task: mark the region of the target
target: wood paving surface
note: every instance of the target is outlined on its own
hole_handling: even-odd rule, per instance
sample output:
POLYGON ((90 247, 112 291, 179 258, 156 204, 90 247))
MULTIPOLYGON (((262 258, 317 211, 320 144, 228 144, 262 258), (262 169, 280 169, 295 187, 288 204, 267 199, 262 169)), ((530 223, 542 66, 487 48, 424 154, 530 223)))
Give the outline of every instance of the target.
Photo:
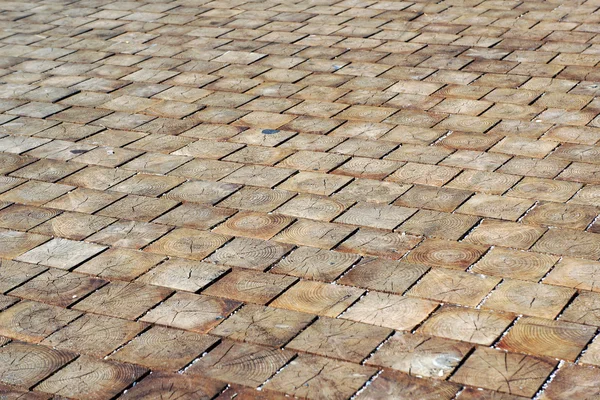
POLYGON ((0 399, 259 399, 552 400, 600 400, 600 0, 0 0, 0 399))

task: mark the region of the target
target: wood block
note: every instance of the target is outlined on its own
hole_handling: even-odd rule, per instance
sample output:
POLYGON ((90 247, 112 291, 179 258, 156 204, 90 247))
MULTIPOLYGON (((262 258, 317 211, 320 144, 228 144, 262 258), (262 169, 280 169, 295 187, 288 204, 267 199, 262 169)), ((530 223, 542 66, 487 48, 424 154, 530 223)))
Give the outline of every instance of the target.
POLYGON ((122 398, 128 400, 137 399, 135 400, 158 398, 167 396, 173 398, 207 400, 212 399, 224 390, 228 386, 224 383, 202 377, 177 374, 173 374, 160 372, 156 372, 148 376, 126 392, 122 398))
POLYGON ((185 181, 185 179, 172 176, 164 176, 144 174, 137 174, 122 182, 112 187, 111 190, 135 195, 144 196, 156 197, 173 188, 185 181))
POLYGON ((391 259, 399 259, 405 255, 407 251, 415 247, 421 241, 420 237, 393 232, 383 231, 367 228, 361 228, 354 234, 339 245, 337 250, 344 252, 348 252, 363 255, 379 256, 391 259))
POLYGON ((213 230, 214 232, 225 235, 249 237, 257 239, 268 240, 293 222, 293 218, 288 217, 281 215, 244 211, 243 211, 238 213, 213 230))
POLYGON ((309 354, 302 354, 290 362, 288 366, 266 383, 265 388, 304 398, 323 400, 327 399, 336 400, 345 400, 363 386, 376 371, 376 369, 347 362, 334 360, 309 354))
POLYGON ((185 227, 203 230, 209 230, 223 221, 235 213, 235 210, 225 208, 215 207, 209 205, 190 203, 185 203, 153 220, 154 223, 173 225, 179 227, 185 227))
POLYGON ((277 166, 287 168, 303 171, 308 171, 329 172, 349 159, 349 157, 338 154, 327 153, 307 151, 299 151, 279 163, 277 166))
POLYGON ((391 182, 384 182, 368 179, 356 179, 334 194, 331 198, 350 205, 356 201, 363 201, 373 203, 382 203, 389 204, 410 188, 410 185, 391 182))
POLYGON ((205 333, 221 322, 224 318, 241 305, 241 303, 227 299, 223 300, 208 296, 194 294, 190 293, 180 292, 171 297, 152 310, 141 319, 141 321, 156 324, 169 326, 201 333, 205 333))
POLYGON ((442 379, 446 379, 460 363, 473 347, 471 344, 418 334, 412 334, 408 332, 397 332, 367 360, 366 365, 382 366, 403 372, 412 375, 442 379))
POLYGON ((91 400, 105 399, 116 395, 148 371, 143 368, 136 366, 99 360, 86 356, 81 356, 75 361, 48 378, 37 386, 36 390, 53 394, 60 396, 77 398, 83 396, 91 400))
POLYGON ((427 320, 422 325, 418 330, 419 333, 456 340, 485 345, 490 345, 507 329, 514 319, 514 315, 506 313, 500 313, 460 307, 450 306, 443 306, 427 320))
POLYGON ((234 314, 210 332, 211 334, 228 338, 233 340, 247 342, 269 346, 283 347, 288 342, 313 321, 315 317, 309 314, 257 305, 248 304, 234 314))
POLYGON ((95 242, 112 246, 138 249, 143 247, 154 241, 168 232, 171 228, 163 225, 134 221, 120 220, 110 225, 93 235, 87 238, 88 241, 95 242))
POLYGON ((567 307, 560 316, 560 321, 565 321, 596 326, 600 326, 600 309, 597 307, 600 303, 600 295, 596 293, 583 291, 567 307))
POLYGON ((354 231, 354 228, 343 225, 330 223, 313 221, 300 219, 274 237, 273 240, 279 242, 316 247, 323 249, 330 249, 347 237, 354 231))
POLYGON ((337 222, 353 225, 366 226, 374 228, 385 229, 392 230, 416 212, 416 209, 389 205, 383 205, 359 202, 335 220, 337 222))
POLYGON ((23 254, 16 259, 21 261, 64 269, 70 269, 99 253, 105 249, 105 246, 59 238, 55 238, 23 254))
POLYGON ((82 188, 78 188, 56 199, 45 204, 45 207, 55 208, 63 210, 85 213, 93 213, 101 209, 123 197, 124 197, 124 194, 113 193, 109 192, 103 192, 98 190, 82 188))
POLYGON ((451 212, 472 195, 472 192, 458 189, 442 188, 434 186, 414 185, 411 189, 394 202, 395 205, 427 209, 446 212, 451 212))
POLYGON ((0 259, 0 292, 5 293, 38 275, 48 269, 39 265, 23 263, 15 261, 3 259, 0 259))
POLYGON ((129 219, 148 222, 163 214, 177 205, 177 201, 166 198, 156 198, 133 195, 128 195, 98 212, 99 215, 118 218, 123 216, 123 210, 126 209, 130 211, 126 215, 128 220, 129 219))
POLYGON ((376 327, 357 322, 340 319, 324 318, 320 318, 297 336, 285 347, 288 349, 292 349, 310 353, 314 353, 323 356, 359 363, 365 358, 383 341, 392 333, 392 330, 386 328, 376 327))
POLYGON ((30 230, 31 232, 74 240, 82 240, 114 222, 114 218, 71 212, 63 212, 63 213, 30 230))
POLYGON ((404 400, 422 398, 452 399, 459 390, 459 386, 453 384, 445 381, 434 381, 410 376, 396 371, 386 370, 379 376, 367 387, 365 391, 360 393, 357 399, 367 399, 380 400, 393 398, 404 400))
MULTIPOLYGON (((228 175, 243 166, 242 164, 213 160, 201 159, 195 158, 190 161, 169 172, 169 175, 207 181, 216 181, 228 175)), ((135 160, 124 166, 125 168, 132 163, 136 161, 135 160)), ((173 157, 182 157, 184 156, 179 156, 169 155, 173 157)), ((184 158, 189 159, 189 157, 184 158)))
POLYGON ((530 177, 525 177, 511 190, 506 194, 510 196, 538 200, 542 200, 560 202, 564 202, 571 198, 582 186, 582 184, 573 182, 559 181, 555 180, 530 177))
POLYGON ((225 273, 230 270, 229 268, 208 263, 172 257, 156 266, 136 280, 137 282, 166 287, 179 290, 195 292, 205 287, 225 273))
POLYGON ((240 185, 228 183, 201 181, 188 181, 165 194, 161 199, 164 198, 170 199, 173 201, 177 201, 209 204, 213 205, 230 195, 239 189, 240 185))
POLYGON ((52 397, 48 394, 30 392, 16 388, 12 386, 8 386, 6 385, 0 384, 0 393, 8 399, 18 399, 19 397, 23 398, 25 395, 28 400, 48 400, 52 397))
POLYGON ((358 301, 342 314, 340 318, 347 319, 373 325, 391 328, 399 330, 411 330, 424 320, 425 320, 430 313, 437 308, 438 303, 431 301, 372 291, 358 301))
POLYGON ((34 300, 62 307, 66 307, 93 291, 104 285, 107 282, 101 279, 92 278, 83 274, 51 268, 10 292, 11 294, 25 299, 34 300))
POLYGON ((340 189, 352 180, 353 178, 339 175, 331 175, 315 172, 305 172, 303 171, 293 176, 278 186, 279 189, 282 189, 296 192, 305 193, 328 196, 340 189))
MULTIPOLYGON (((495 172, 469 170, 465 170, 459 175, 445 186, 446 187, 467 190, 495 195, 501 195, 509 189, 520 180, 520 177, 516 175, 511 175, 495 172)), ((523 196, 515 196, 519 198, 523 196)))
POLYGON ((109 279, 132 280, 145 272, 163 260, 163 256, 148 253, 136 250, 121 248, 112 248, 86 262, 75 270, 75 271, 109 279))
POLYGON ((218 346, 187 369, 185 374, 199 374, 206 377, 253 387, 257 387, 262 384, 275 373, 293 357, 294 353, 284 350, 274 349, 247 343, 238 343, 224 339, 218 346))
POLYGON ((260 212, 270 212, 289 200, 294 196, 294 193, 282 190, 257 187, 246 186, 223 200, 218 205, 221 207, 228 207, 236 209, 260 212))
POLYGON ((474 352, 450 379, 453 382, 467 384, 473 386, 486 388, 512 394, 530 397, 534 395, 545 381, 557 364, 555 360, 525 356, 487 348, 478 348, 474 352))
POLYGON ((424 274, 428 271, 429 267, 420 265, 375 258, 364 258, 360 263, 353 268, 339 280, 339 283, 351 286, 392 293, 403 294, 410 287, 424 274))
POLYGON ((410 183, 431 186, 442 186, 452 179, 456 175, 461 171, 456 168, 444 166, 437 166, 425 164, 407 163, 387 178, 388 181, 403 183, 410 183))
POLYGON ((59 214, 59 212, 51 209, 14 204, 1 210, 0 211, 0 227, 3 228, 25 231, 30 229, 50 219, 59 214))
MULTIPOLYGON (((383 179, 395 171, 404 164, 403 163, 389 160, 381 160, 369 158, 354 157, 334 170, 332 173, 366 179, 374 179, 378 180, 383 179)), ((339 146, 333 151, 339 151, 339 146)))
POLYGON ((8 259, 13 259, 51 239, 48 236, 2 229, 0 227, 0 257, 8 259))
POLYGON ((505 393, 477 388, 466 387, 461 393, 460 396, 461 400, 522 400, 525 398, 520 396, 516 396, 505 393))
POLYGON ((23 204, 40 206, 74 189, 74 186, 36 181, 29 181, 0 195, 0 200, 23 204))
POLYGON ((600 272, 600 262, 570 258, 562 258, 543 282, 552 285, 563 286, 578 289, 600 292, 600 282, 596 277, 600 272))
POLYGON ((454 303, 474 307, 478 305, 486 296, 502 279, 473 274, 469 272, 455 271, 442 268, 432 268, 418 283, 407 292, 407 295, 435 300, 446 303, 454 303))
POLYGON ((479 221, 479 217, 451 213, 447 213, 427 210, 420 210, 401 225, 397 230, 411 234, 429 237, 434 237, 451 240, 458 240, 467 232, 479 221))
POLYGON ((276 297, 294 283, 296 279, 292 277, 285 276, 244 269, 234 269, 231 273, 227 274, 202 292, 206 294, 249 303, 266 304, 276 297))
POLYGON ((483 304, 481 308, 498 310, 539 317, 554 319, 572 297, 575 291, 571 289, 544 284, 539 284, 518 280, 506 279, 497 289, 493 291, 483 304))
POLYGON ((330 221, 344 211, 346 207, 343 203, 327 197, 307 194, 300 194, 276 209, 276 213, 299 218, 304 218, 318 220, 326 222, 330 221))
POLYGON ((600 258, 600 234, 584 232, 568 229, 549 229, 542 237, 532 248, 532 250, 542 252, 572 257, 578 257, 596 260, 600 258))
POLYGON ((301 246, 285 257, 270 270, 270 272, 295 276, 306 279, 325 281, 330 282, 334 280, 355 263, 359 258, 359 256, 322 249, 301 246))
POLYGON ((206 335, 159 326, 155 326, 138 336, 114 353, 109 356, 109 360, 132 363, 156 370, 179 371, 218 342, 217 338, 206 335))
POLYGON ((204 261, 235 267, 260 270, 264 270, 284 257, 288 252, 292 250, 293 246, 274 242, 247 238, 235 238, 223 247, 219 249, 204 261))
POLYGON ((550 269, 560 257, 539 253, 520 251, 516 251, 500 247, 496 247, 492 249, 470 269, 471 272, 505 278, 512 278, 535 282, 538 282, 550 269))
POLYGON ((412 263, 460 270, 464 270, 469 266, 476 262, 486 251, 488 247, 478 245, 459 242, 448 241, 439 239, 427 239, 407 256, 405 260, 412 263))
MULTIPOLYGON (((0 349, 0 382, 6 384, 19 386, 27 388, 31 387, 59 369, 77 356, 72 353, 64 351, 52 349, 42 346, 16 342, 12 342, 0 349)), ((0 388, 0 394, 7 399, 18 398, 20 397, 25 398, 38 399, 32 394, 30 398, 28 394, 13 397, 2 388, 0 388)))
POLYGON ((81 313, 73 310, 61 308, 32 301, 24 300, 3 311, 0 315, 0 335, 14 339, 37 343, 41 341, 50 334, 66 325, 81 315, 81 313))
POLYGON ((593 207, 568 203, 566 204, 551 202, 541 203, 529 211, 523 220, 523 222, 534 225, 551 226, 570 229, 583 230, 593 221, 598 214, 598 209, 593 207))
POLYGON ((465 214, 506 220, 515 221, 529 209, 534 204, 533 200, 520 199, 508 197, 482 194, 476 194, 460 207, 456 212, 465 214))
POLYGON ((97 358, 103 358, 119 347, 131 340, 146 328, 146 324, 98 315, 86 314, 54 333, 42 341, 42 344, 61 350, 67 350, 79 353, 87 354, 97 358))
POLYGON ((330 317, 336 317, 361 296, 364 291, 353 287, 337 285, 332 285, 314 281, 307 281, 301 280, 272 302, 270 306, 330 317))
POLYGON ((485 219, 482 223, 475 228, 464 240, 465 242, 483 246, 501 246, 519 249, 529 249, 545 232, 546 228, 536 227, 518 223, 485 219))
MULTIPOLYGON (((222 181, 231 183, 269 188, 272 188, 286 179, 293 174, 295 170, 267 166, 251 165, 247 165, 237 170, 225 177, 222 181)), ((285 189, 283 186, 281 189, 285 189)))
POLYGON ((540 400, 565 400, 575 398, 593 398, 598 396, 600 391, 596 383, 600 379, 600 375, 597 368, 591 368, 567 363, 559 370, 554 378, 540 396, 540 400))
POLYGON ((137 283, 130 283, 113 281, 92 294, 73 306, 74 309, 97 314, 105 315, 132 320, 135 319, 163 300, 173 292, 169 289, 148 285, 144 285, 137 283))
POLYGON ((209 232, 186 228, 178 228, 163 237, 146 248, 149 252, 190 259, 195 260, 201 260, 228 241, 230 237, 209 232))
POLYGON ((523 317, 517 321, 515 325, 510 329, 507 335, 502 338, 497 347, 512 352, 524 353, 539 356, 544 356, 566 360, 570 361, 574 361, 588 343, 594 336, 597 328, 578 324, 532 317, 523 317))

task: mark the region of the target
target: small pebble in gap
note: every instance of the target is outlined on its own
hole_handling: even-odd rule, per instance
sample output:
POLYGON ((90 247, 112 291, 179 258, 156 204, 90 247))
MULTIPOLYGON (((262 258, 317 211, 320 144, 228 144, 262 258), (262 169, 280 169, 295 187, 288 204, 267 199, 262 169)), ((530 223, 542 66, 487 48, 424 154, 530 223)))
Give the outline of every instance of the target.
POLYGON ((266 129, 262 130, 263 135, 264 134, 269 134, 267 135, 278 133, 279 131, 280 130, 272 129, 266 129))

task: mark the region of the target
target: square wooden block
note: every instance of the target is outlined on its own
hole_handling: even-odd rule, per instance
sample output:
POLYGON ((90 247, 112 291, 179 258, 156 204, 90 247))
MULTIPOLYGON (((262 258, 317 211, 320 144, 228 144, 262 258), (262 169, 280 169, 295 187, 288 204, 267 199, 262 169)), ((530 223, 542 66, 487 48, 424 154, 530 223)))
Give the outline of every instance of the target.
POLYGON ((202 231, 188 228, 178 228, 150 245, 144 250, 154 253, 196 260, 201 260, 226 243, 227 243, 230 237, 206 231, 202 231))
POLYGON ((295 278, 286 276, 245 269, 235 269, 202 292, 205 294, 251 303, 262 304, 267 304, 295 282, 295 278))
POLYGON ((492 312, 462 307, 450 306, 443 306, 424 322, 418 330, 419 333, 456 340, 485 345, 491 345, 511 324, 515 316, 509 313, 492 312))
POLYGON ((349 286, 335 285, 312 281, 306 281, 302 280, 290 288, 269 305, 273 307, 282 308, 313 314, 332 317, 336 317, 361 296, 365 291, 349 286))
POLYGON ((363 255, 378 256, 391 259, 400 259, 410 250, 416 246, 422 239, 417 236, 408 235, 395 232, 384 231, 368 228, 360 228, 357 232, 340 244, 336 250, 363 255))
POLYGON ((270 272, 296 276, 301 278, 331 282, 354 264, 360 256, 328 250, 301 246, 285 257, 270 270, 270 272))
POLYGON ((84 299, 73 306, 74 309, 97 314, 105 315, 132 320, 137 318, 154 306, 162 301, 173 292, 170 289, 136 283, 130 283, 115 281, 108 284, 84 299))
POLYGON ((416 399, 429 397, 443 399, 452 399, 460 389, 459 386, 446 381, 423 379, 405 374, 401 372, 390 370, 386 370, 370 385, 362 392, 357 397, 357 399, 374 399, 381 400, 393 398, 397 398, 416 399))
POLYGON ((301 354, 289 363, 287 367, 266 383, 265 388, 289 394, 295 396, 313 399, 325 399, 342 400, 349 397, 365 384, 377 369, 351 363, 308 354, 301 354))
POLYGON ((231 300, 183 292, 179 292, 172 296, 142 317, 140 321, 169 326, 204 334, 217 325, 232 312, 241 305, 241 303, 231 300))
POLYGON ((351 286, 392 293, 402 294, 428 271, 429 267, 421 265, 376 258, 365 258, 341 278, 339 283, 351 286))
POLYGON ((293 222, 293 218, 287 217, 282 215, 243 211, 238 213, 213 230, 216 233, 233 236, 241 236, 258 239, 267 240, 271 238, 293 222))
POLYGON ((471 344, 418 334, 412 334, 408 332, 397 332, 380 347, 367 361, 367 365, 381 366, 394 369, 412 375, 428 377, 438 379, 445 379, 451 374, 473 347, 471 344))
POLYGON ((108 317, 99 315, 86 314, 54 333, 42 341, 42 344, 61 350, 67 350, 89 355, 98 358, 103 358, 122 345, 133 339, 148 326, 143 323, 108 317))
MULTIPOLYGON (((9 385, 21 386, 27 388, 31 387, 56 371, 75 358, 76 354, 65 351, 53 349, 43 346, 17 342, 12 342, 0 349, 0 382, 9 385)), ((8 399, 12 393, 4 391, 9 388, 0 387, 0 393, 4 396, 5 392, 8 399)), ((32 395, 33 400, 38 399, 32 395)), ((15 398, 22 397, 17 395, 15 398)), ((28 396, 27 393, 22 396, 28 396)))
POLYGON ((357 322, 340 319, 324 318, 320 318, 297 336, 285 347, 288 349, 293 349, 348 361, 359 363, 365 358, 383 341, 391 334, 392 330, 384 328, 372 326, 357 322))
POLYGON ((534 395, 546 380, 557 364, 556 360, 521 355, 488 348, 478 348, 474 352, 450 379, 453 382, 467 384, 473 386, 486 388, 506 393, 529 397, 534 395), (513 382, 517 380, 517 385, 513 382))
POLYGON ((483 304, 481 308, 512 312, 513 313, 552 319, 556 317, 576 292, 572 289, 545 284, 541 284, 517 280, 505 279, 499 287, 493 291, 483 304))
POLYGON ((52 268, 37 276, 11 292, 10 294, 23 298, 42 302, 62 307, 66 307, 107 283, 105 280, 93 278, 83 274, 52 268))
POLYGON ((372 325, 386 327, 401 330, 411 330, 428 317, 431 312, 437 308, 438 304, 437 302, 372 291, 358 301, 342 314, 340 318, 361 322, 372 325))
POLYGON ((427 239, 418 247, 409 253, 405 260, 412 263, 422 264, 432 266, 461 270, 465 270, 479 259, 487 251, 487 246, 476 245, 467 243, 450 241, 439 239, 427 239))
POLYGON ((77 311, 27 300, 23 300, 8 308, 0 313, 0 335, 13 339, 37 343, 41 342, 43 339, 55 331, 63 327, 82 314, 77 311))
POLYGON ((500 278, 488 277, 467 272, 458 271, 442 268, 432 268, 418 283, 407 292, 407 295, 417 297, 430 299, 446 303, 452 303, 474 307, 478 305, 486 296, 501 280, 500 278))
POLYGON ((273 240, 279 242, 316 247, 324 249, 330 249, 350 235, 356 229, 344 225, 300 219, 274 237, 273 240))
POLYGON ((286 350, 275 349, 247 343, 239 343, 224 339, 220 344, 186 370, 186 374, 198 374, 206 377, 253 387, 257 387, 262 384, 275 373, 293 357, 294 353, 286 350), (244 365, 243 370, 238 367, 244 365))
POLYGON ((219 339, 206 335, 159 326, 154 326, 129 342, 123 347, 109 356, 110 360, 136 364, 155 370, 179 371, 215 344, 219 339))
POLYGON ((504 336, 498 344, 498 348, 513 352, 524 353, 539 356, 544 356, 566 360, 570 361, 574 361, 594 336, 596 332, 594 327, 572 323, 532 317, 523 317, 517 321, 515 325, 511 328, 506 336, 504 336))
POLYGON ((248 304, 234 314, 209 333, 238 341, 242 341, 270 346, 282 347, 315 319, 314 315, 288 310, 280 309, 264 306, 248 304))
POLYGON ((116 363, 92 358, 84 355, 79 358, 38 385, 35 389, 43 392, 50 393, 60 396, 77 398, 83 396, 92 400, 99 400, 108 398, 117 395, 145 373, 148 371, 144 368, 128 364, 116 363), (83 379, 92 375, 96 379, 83 379))
POLYGON ((105 246, 59 238, 55 238, 50 241, 27 252, 18 257, 17 260, 30 263, 37 264, 64 269, 70 269, 99 253, 105 249, 105 246))

